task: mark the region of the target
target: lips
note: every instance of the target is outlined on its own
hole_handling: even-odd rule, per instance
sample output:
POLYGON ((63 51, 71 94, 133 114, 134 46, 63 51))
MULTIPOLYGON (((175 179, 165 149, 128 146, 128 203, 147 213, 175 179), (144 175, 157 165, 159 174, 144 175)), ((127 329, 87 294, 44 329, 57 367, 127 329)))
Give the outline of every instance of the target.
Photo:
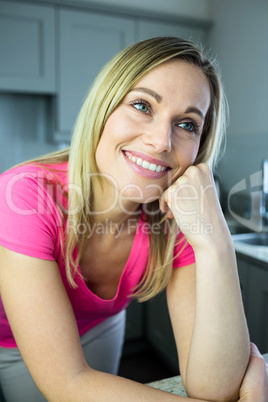
POLYGON ((128 152, 125 152, 126 157, 130 159, 133 162, 145 169, 152 171, 159 172, 164 171, 168 169, 168 167, 164 166, 161 164, 152 163, 146 159, 136 156, 131 153, 127 151, 128 152))
POLYGON ((125 151, 124 149, 123 153, 127 161, 135 172, 142 176, 149 178, 159 178, 165 175, 167 171, 171 169, 166 163, 159 159, 154 158, 141 152, 135 151, 125 151))

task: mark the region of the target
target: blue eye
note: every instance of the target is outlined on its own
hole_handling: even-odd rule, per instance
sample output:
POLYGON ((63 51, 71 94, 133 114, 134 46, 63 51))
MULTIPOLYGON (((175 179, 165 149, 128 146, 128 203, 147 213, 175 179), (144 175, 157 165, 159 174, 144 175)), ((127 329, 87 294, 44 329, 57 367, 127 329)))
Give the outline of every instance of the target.
POLYGON ((146 101, 141 99, 133 101, 131 103, 134 108, 146 114, 150 114, 151 109, 151 105, 146 101))
POLYGON ((199 128, 197 124, 193 122, 183 122, 185 123, 181 123, 180 122, 179 127, 181 127, 185 130, 190 132, 197 133, 195 134, 199 133, 199 128))
POLYGON ((144 104, 138 103, 140 104, 134 104, 134 107, 139 110, 146 113, 147 111, 148 113, 148 107, 144 104))
POLYGON ((194 129, 193 124, 188 122, 184 123, 182 123, 178 126, 180 126, 188 131, 193 131, 194 129))

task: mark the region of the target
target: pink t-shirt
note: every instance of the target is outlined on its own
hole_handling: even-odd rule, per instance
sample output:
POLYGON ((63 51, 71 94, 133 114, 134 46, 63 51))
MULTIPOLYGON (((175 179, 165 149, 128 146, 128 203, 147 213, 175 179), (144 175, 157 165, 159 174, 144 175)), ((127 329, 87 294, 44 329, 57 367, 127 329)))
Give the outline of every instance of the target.
MULTIPOLYGON (((80 336, 105 319, 119 312, 127 307, 131 300, 129 296, 142 277, 147 264, 149 248, 148 229, 146 222, 140 217, 131 252, 123 272, 121 276, 117 292, 113 299, 105 300, 90 291, 82 278, 78 274, 76 278, 77 288, 72 288, 68 283, 65 271, 65 265, 60 243, 60 231, 66 229, 66 222, 57 204, 62 206, 61 210, 66 210, 67 206, 65 191, 67 192, 67 176, 68 162, 51 166, 53 170, 31 165, 16 167, 0 175, 0 244, 8 249, 19 253, 37 258, 56 261, 59 267, 63 283, 73 308, 79 330, 80 336)), ((13 348, 17 347, 0 297, 0 347, 13 348)), ((181 267, 193 263, 195 259, 193 250, 188 243, 179 257, 174 260, 173 268, 181 267)), ((173 252, 177 254, 182 244, 179 244, 173 252)), ((77 254, 76 248, 73 255, 77 254)))

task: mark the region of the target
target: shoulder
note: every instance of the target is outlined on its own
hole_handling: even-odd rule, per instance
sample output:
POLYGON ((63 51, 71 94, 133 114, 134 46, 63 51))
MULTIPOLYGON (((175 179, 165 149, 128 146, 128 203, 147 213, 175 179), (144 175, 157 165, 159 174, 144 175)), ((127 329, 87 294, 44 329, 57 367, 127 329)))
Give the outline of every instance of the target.
MULTIPOLYGON (((0 176, 0 219, 1 223, 0 232, 0 241, 3 246, 14 251, 25 253, 32 256, 40 258, 52 258, 51 256, 55 251, 55 246, 58 242, 59 231, 63 223, 63 218, 62 210, 58 207, 63 201, 63 197, 58 190, 55 197, 55 174, 50 172, 47 168, 29 165, 23 165, 9 170, 0 176)), ((62 184, 58 186, 61 188, 62 184)))
POLYGON ((17 176, 21 177, 30 178, 53 180, 57 179, 67 183, 68 167, 68 162, 64 162, 56 164, 47 164, 37 163, 28 163, 19 165, 11 168, 1 174, 0 175, 0 180, 6 180, 17 176))
POLYGON ((60 192, 62 193, 67 192, 67 166, 49 165, 26 164, 26 165, 17 166, 7 171, 0 175, 0 203, 6 202, 9 206, 13 206, 17 203, 25 203, 36 210, 37 206, 36 203, 45 202, 49 204, 55 195, 55 194, 60 192))

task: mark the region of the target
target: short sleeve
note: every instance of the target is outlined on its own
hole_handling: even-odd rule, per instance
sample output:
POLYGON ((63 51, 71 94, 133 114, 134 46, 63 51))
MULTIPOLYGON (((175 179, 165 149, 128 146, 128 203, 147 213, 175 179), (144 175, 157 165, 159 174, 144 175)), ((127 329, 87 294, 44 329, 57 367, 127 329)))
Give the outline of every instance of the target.
POLYGON ((187 241, 182 232, 181 231, 177 237, 176 245, 174 251, 174 256, 175 258, 173 262, 173 268, 177 268, 181 267, 195 263, 195 257, 193 249, 189 243, 187 241))
POLYGON ((57 208, 48 190, 48 186, 45 186, 44 174, 42 170, 34 172, 23 170, 20 166, 20 169, 13 169, 5 173, 0 176, 0 244, 10 250, 33 257, 50 260, 55 260, 58 253, 57 246, 57 236, 59 228, 57 215, 59 215, 57 208))

